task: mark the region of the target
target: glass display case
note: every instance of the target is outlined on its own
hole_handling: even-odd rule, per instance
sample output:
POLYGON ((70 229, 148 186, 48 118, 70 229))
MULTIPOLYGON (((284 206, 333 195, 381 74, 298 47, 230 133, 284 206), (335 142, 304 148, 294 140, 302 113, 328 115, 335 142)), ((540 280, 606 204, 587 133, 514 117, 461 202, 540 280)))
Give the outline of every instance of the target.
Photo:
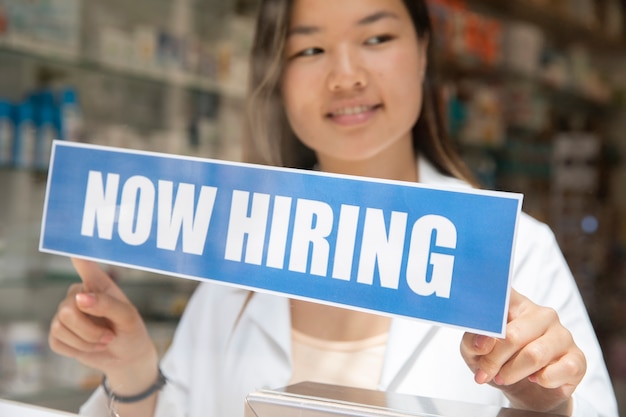
POLYGON ((493 406, 488 406, 400 394, 308 382, 304 382, 276 390, 262 390, 251 394, 247 397, 245 407, 245 417, 335 417, 339 416, 354 417, 528 417, 558 417, 557 415, 518 410, 493 406))

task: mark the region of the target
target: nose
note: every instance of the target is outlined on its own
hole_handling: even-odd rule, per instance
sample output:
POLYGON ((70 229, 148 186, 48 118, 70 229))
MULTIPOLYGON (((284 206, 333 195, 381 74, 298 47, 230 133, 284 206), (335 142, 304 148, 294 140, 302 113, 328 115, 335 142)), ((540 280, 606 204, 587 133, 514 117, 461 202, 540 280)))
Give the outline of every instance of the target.
POLYGON ((344 49, 336 52, 331 60, 331 67, 328 76, 328 89, 332 92, 346 91, 363 89, 367 84, 367 72, 362 61, 356 52, 348 49, 344 49))

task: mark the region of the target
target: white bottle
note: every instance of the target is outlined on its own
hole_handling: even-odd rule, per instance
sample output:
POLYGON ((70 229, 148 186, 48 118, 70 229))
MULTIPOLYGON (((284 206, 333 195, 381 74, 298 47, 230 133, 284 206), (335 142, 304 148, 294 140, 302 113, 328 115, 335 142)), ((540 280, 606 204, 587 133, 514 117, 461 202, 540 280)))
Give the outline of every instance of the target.
POLYGON ((60 114, 61 112, 59 132, 60 130, 60 139, 70 141, 80 141, 83 128, 83 119, 78 96, 78 92, 74 89, 69 87, 61 91, 59 98, 60 114))
POLYGON ((36 141, 36 131, 32 105, 27 101, 16 106, 14 110, 14 127, 13 150, 14 165, 19 168, 33 168, 35 163, 36 141))
POLYGON ((5 334, 5 344, 4 353, 8 358, 12 368, 8 381, 9 381, 7 389, 12 394, 25 394, 34 393, 42 388, 44 342, 45 338, 45 333, 42 327, 38 322, 32 321, 11 322, 7 327, 5 334))
POLYGON ((48 169, 53 141, 59 137, 55 122, 54 107, 43 105, 40 110, 40 115, 37 124, 36 139, 35 166, 38 170, 45 171, 48 169))

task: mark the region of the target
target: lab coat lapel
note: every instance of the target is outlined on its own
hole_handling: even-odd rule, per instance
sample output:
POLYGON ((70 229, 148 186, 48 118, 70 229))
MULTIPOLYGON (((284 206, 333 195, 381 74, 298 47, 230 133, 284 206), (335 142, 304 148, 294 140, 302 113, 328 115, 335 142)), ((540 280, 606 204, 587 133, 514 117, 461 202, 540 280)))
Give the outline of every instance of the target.
POLYGON ((432 339, 438 328, 430 324, 414 320, 397 318, 392 321, 379 388, 383 390, 395 391, 404 379, 405 373, 410 371, 414 363, 427 343, 432 339))
POLYGON ((421 155, 417 159, 419 178, 419 183, 426 185, 431 185, 436 186, 440 185, 465 188, 470 188, 471 186, 466 182, 457 178, 447 176, 439 172, 435 167, 428 159, 421 155))
MULTIPOLYGON (((380 389, 395 391, 404 379, 406 373, 410 370, 428 342, 434 337, 439 327, 415 320, 396 318, 392 322, 380 383, 380 389)), ((427 158, 420 155, 417 159, 419 178, 419 182, 428 185, 449 185, 467 187, 468 184, 458 179, 445 176, 437 171, 427 158)))
MULTIPOLYGON (((380 383, 380 389, 395 391, 404 379, 405 373, 409 371, 417 359, 426 344, 437 332, 436 326, 415 320, 397 318, 392 321, 380 383)), ((454 178, 447 177, 437 171, 433 165, 427 159, 420 155, 417 159, 417 165, 420 183, 434 185, 446 184, 467 187, 466 183, 454 178)))
POLYGON ((254 294, 245 310, 243 314, 262 329, 263 333, 274 342, 291 366, 291 324, 288 298, 281 296, 259 292, 254 294))
MULTIPOLYGON (((221 410, 215 415, 226 416, 240 415, 243 399, 249 394, 260 389, 276 388, 287 385, 291 374, 290 341, 290 320, 287 300, 281 297, 255 292, 246 304, 247 294, 243 294, 240 302, 233 311, 238 318, 232 329, 232 333, 227 345, 222 367, 224 376, 219 383, 221 410)), ((217 374, 214 378, 220 378, 217 374)))

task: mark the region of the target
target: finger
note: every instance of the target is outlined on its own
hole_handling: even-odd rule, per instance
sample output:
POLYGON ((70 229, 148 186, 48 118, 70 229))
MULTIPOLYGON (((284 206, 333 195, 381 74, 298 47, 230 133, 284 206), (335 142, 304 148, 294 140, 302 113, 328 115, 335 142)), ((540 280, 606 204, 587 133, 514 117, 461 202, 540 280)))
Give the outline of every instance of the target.
POLYGON ((105 360, 107 355, 106 351, 86 352, 78 350, 64 343, 63 341, 50 337, 49 340, 49 344, 52 350, 57 354, 77 360, 91 367, 98 367, 98 364, 105 360))
POLYGON ((529 379, 533 382, 545 388, 554 389, 563 387, 567 394, 571 395, 585 374, 587 367, 585 356, 578 348, 560 358, 556 361, 538 371, 532 375, 529 379))
POLYGON ((121 332, 134 331, 142 322, 141 317, 134 305, 129 302, 104 293, 80 293, 76 295, 76 302, 79 309, 85 313, 93 316, 107 319, 111 323, 112 329, 115 333, 121 332))
POLYGON ((497 339, 488 336, 482 335, 474 335, 471 339, 471 343, 470 347, 471 351, 476 355, 484 355, 490 353, 496 345, 497 339))
POLYGON ((84 353, 66 344, 62 340, 50 335, 48 340, 51 350, 57 354, 71 358, 77 358, 84 353))
POLYGON ((537 308, 533 310, 525 312, 522 318, 517 318, 507 324, 506 335, 505 339, 499 339, 490 353, 481 357, 479 363, 480 370, 484 373, 483 378, 490 381, 500 372, 501 367, 512 358, 528 344, 544 335, 546 331, 554 321, 556 313, 552 310, 543 308, 537 308))
POLYGON ((567 353, 569 348, 575 345, 571 335, 567 329, 560 326, 552 326, 551 330, 547 332, 541 337, 527 344, 503 366, 495 377, 495 383, 502 385, 508 385, 513 384, 543 369, 563 356, 567 353))
POLYGON ((88 342, 63 325, 59 320, 54 320, 51 325, 51 329, 49 339, 49 343, 52 350, 56 352, 56 347, 63 346, 71 347, 74 351, 86 353, 93 352, 98 352, 106 350, 108 343, 94 343, 88 342))
POLYGON ((531 303, 529 299, 517 291, 513 288, 511 288, 509 300, 508 313, 508 317, 507 321, 509 322, 515 319, 521 315, 525 310, 527 303, 531 303))
POLYGON ((496 344, 496 339, 488 336, 471 333, 464 333, 461 344, 461 354, 465 361, 473 372, 477 371, 479 357, 490 353, 496 344))
POLYGON ((103 271, 101 267, 95 262, 77 258, 72 258, 72 262, 74 267, 77 271, 83 283, 85 292, 106 292, 115 296, 121 299, 127 299, 123 293, 107 273, 103 271))
POLYGON ((109 324, 107 321, 103 321, 99 318, 89 317, 79 310, 77 305, 68 300, 60 306, 51 326, 51 331, 62 330, 55 325, 57 323, 83 341, 87 343, 109 343, 114 336, 109 324))
POLYGON ((66 295, 67 295, 66 299, 73 299, 75 295, 76 294, 80 292, 84 292, 84 286, 81 282, 76 284, 72 284, 68 289, 66 295))

